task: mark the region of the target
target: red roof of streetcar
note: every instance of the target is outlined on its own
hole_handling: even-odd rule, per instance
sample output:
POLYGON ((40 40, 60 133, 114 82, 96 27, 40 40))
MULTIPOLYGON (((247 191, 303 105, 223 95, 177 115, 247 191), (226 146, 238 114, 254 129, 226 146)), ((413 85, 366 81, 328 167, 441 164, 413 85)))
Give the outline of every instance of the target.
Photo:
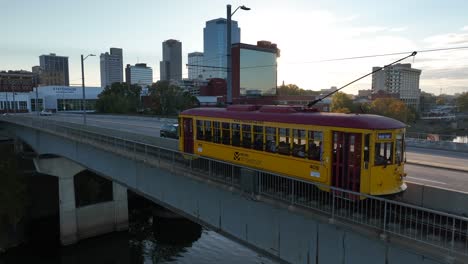
POLYGON ((232 119, 242 121, 253 121, 274 122, 294 124, 314 125, 321 126, 330 126, 351 128, 364 129, 397 129, 407 127, 404 123, 394 119, 382 116, 366 114, 355 114, 327 113, 303 110, 296 107, 286 106, 266 106, 260 107, 252 105, 234 105, 227 108, 202 107, 185 110, 180 114, 187 115, 202 116, 216 118, 232 119))

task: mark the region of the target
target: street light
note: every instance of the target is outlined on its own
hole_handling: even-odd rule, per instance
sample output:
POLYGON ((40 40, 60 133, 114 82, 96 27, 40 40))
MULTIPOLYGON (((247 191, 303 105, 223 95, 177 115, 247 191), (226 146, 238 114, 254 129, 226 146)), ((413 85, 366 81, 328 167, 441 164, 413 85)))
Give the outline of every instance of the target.
POLYGON ((86 110, 85 87, 84 70, 84 61, 87 57, 92 56, 97 56, 93 54, 90 54, 85 57, 84 58, 82 54, 81 57, 81 62, 82 80, 82 98, 83 116, 83 122, 85 126, 86 124, 86 110))
POLYGON ((246 11, 250 10, 251 9, 243 5, 237 7, 231 14, 231 5, 227 5, 227 44, 226 42, 227 50, 226 48, 227 54, 227 92, 226 103, 228 104, 232 104, 232 83, 231 56, 231 45, 232 47, 231 40, 231 18, 239 8, 246 11))

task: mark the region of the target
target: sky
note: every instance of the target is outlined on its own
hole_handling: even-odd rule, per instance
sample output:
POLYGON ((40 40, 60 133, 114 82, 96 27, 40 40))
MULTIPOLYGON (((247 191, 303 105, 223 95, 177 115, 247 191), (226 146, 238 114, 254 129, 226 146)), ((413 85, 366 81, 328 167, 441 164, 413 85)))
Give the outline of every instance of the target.
MULTIPOLYGON (((420 85, 422 91, 437 94, 454 94, 468 91, 468 1, 462 0, 396 0, 392 1, 348 0, 246 0, 242 1, 186 0, 79 0, 0 0, 1 20, 2 29, 0 35, 0 70, 31 70, 32 66, 39 65, 39 55, 52 53, 69 57, 70 85, 81 85, 80 55, 96 54, 96 57, 88 57, 85 62, 85 77, 87 86, 100 86, 99 54, 109 51, 110 46, 122 48, 124 53, 123 64, 147 63, 153 69, 154 81, 159 80, 159 62, 162 58, 162 42, 168 39, 176 39, 182 42, 183 74, 187 78, 187 53, 203 50, 203 30, 206 21, 226 16, 226 5, 231 3, 233 11, 239 5, 250 7, 250 11, 238 10, 233 17, 241 29, 241 42, 254 45, 259 40, 267 40, 277 44, 282 56, 278 60, 278 83, 295 84, 304 89, 319 90, 335 86, 339 87, 370 72, 373 66, 383 66, 401 58, 406 54, 324 62, 325 60, 403 52, 407 52, 462 47, 467 49, 431 52, 419 52, 416 57, 404 60, 415 68, 422 70, 420 85)), ((368 77, 342 90, 347 93, 356 94, 359 89, 371 89, 371 77, 368 77)))

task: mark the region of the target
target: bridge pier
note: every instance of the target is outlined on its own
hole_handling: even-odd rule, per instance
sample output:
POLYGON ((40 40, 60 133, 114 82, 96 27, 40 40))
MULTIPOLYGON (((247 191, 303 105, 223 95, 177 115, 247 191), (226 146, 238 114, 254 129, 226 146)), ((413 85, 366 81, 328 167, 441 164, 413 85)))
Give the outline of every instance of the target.
POLYGON ((70 160, 60 157, 55 157, 51 158, 36 158, 33 160, 37 171, 41 173, 58 177, 59 196, 60 234, 61 245, 70 245, 75 243, 82 239, 99 235, 110 232, 126 230, 128 227, 128 216, 127 189, 117 183, 113 182, 113 197, 112 201, 94 204, 78 208, 76 207, 74 176, 82 171, 86 170, 86 168, 70 160))

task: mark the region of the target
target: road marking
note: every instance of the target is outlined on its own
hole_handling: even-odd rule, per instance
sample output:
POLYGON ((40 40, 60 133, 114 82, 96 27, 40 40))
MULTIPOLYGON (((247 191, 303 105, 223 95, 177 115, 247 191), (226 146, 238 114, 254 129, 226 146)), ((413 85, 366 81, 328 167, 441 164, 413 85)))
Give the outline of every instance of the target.
POLYGON ((420 178, 408 176, 405 178, 409 178, 417 180, 425 181, 435 183, 442 184, 446 185, 447 183, 442 182, 438 181, 423 179, 424 178, 420 178))
MULTIPOLYGON (((110 123, 114 124, 130 126, 134 126, 148 128, 161 128, 162 126, 162 124, 160 123, 154 125, 159 125, 159 127, 157 126, 152 126, 136 124, 132 124, 119 122, 106 120, 101 120, 94 118, 89 118, 88 116, 88 120, 96 122, 106 123, 110 123)), ((77 117, 78 121, 82 120, 81 119, 81 117, 77 117)), ((66 118, 62 118, 62 120, 67 121, 66 118)), ((157 121, 160 122, 162 121, 157 121)))

